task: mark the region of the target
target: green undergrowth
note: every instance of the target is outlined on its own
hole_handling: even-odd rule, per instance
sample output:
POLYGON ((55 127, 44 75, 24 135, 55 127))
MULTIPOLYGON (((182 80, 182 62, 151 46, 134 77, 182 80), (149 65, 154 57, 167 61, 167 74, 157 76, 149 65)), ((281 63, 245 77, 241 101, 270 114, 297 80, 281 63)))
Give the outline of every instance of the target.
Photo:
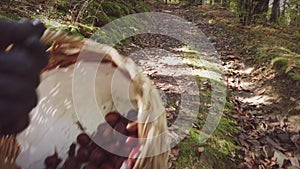
POLYGON ((286 74, 288 78, 290 78, 293 80, 300 80, 300 29, 298 28, 291 27, 288 29, 279 25, 275 26, 264 26, 257 24, 258 25, 244 26, 238 25, 238 23, 229 24, 223 21, 221 21, 214 24, 215 28, 223 30, 223 31, 217 34, 217 38, 221 41, 225 39, 229 36, 233 37, 230 48, 236 48, 237 53, 235 53, 245 59, 252 58, 250 59, 256 63, 254 64, 260 67, 272 68, 280 74, 286 74))
MULTIPOLYGON (((208 140, 202 143, 199 143, 199 140, 201 129, 195 128, 190 129, 190 136, 183 141, 179 144, 180 154, 177 160, 173 165, 173 168, 176 169, 185 168, 210 169, 237 168, 234 164, 234 160, 238 151, 240 150, 240 147, 236 145, 236 136, 238 132, 237 127, 236 121, 226 116, 222 116, 219 123, 217 128, 209 138, 208 140), (203 149, 203 152, 199 151, 199 149, 203 149)), ((205 119, 197 119, 195 123, 197 125, 202 125, 205 123, 205 119)), ((226 108, 230 109, 229 107, 226 108)))
POLYGON ((300 46, 299 41, 300 39, 298 35, 300 30, 295 28, 294 33, 281 31, 280 28, 275 29, 275 28, 257 26, 249 27, 248 33, 252 38, 245 42, 244 50, 246 51, 248 50, 256 64, 261 65, 272 68, 276 70, 281 74, 287 74, 290 79, 296 80, 300 80, 300 46))
POLYGON ((300 54, 299 54, 288 49, 284 47, 276 46, 268 46, 266 45, 262 47, 259 47, 255 57, 257 63, 270 63, 270 66, 275 69, 279 71, 279 73, 284 73, 288 75, 291 79, 296 80, 300 80, 300 54))
MULTIPOLYGON (((142 12, 149 12, 148 4, 141 0, 128 1, 122 0, 105 0, 73 1, 73 2, 62 0, 51 0, 43 2, 27 0, 26 1, 18 2, 10 1, 9 4, 0 1, 0 18, 8 19, 13 20, 18 20, 25 17, 30 18, 38 18, 42 20, 47 26, 53 28, 57 30, 66 30, 72 34, 88 38, 92 36, 99 28, 112 21, 126 15, 142 12)), ((112 38, 109 34, 107 39, 112 38)), ((128 40, 123 40, 123 42, 127 42, 128 40)), ((130 26, 130 23, 126 24, 130 26)), ((105 36, 103 39, 105 40, 105 36)))
MULTIPOLYGON (((211 102, 212 98, 213 90, 217 90, 223 92, 227 92, 226 90, 222 89, 222 85, 216 85, 216 83, 220 83, 213 80, 214 79, 205 78, 201 76, 195 76, 195 78, 199 88, 200 104, 198 116, 194 123, 194 127, 190 131, 190 136, 186 138, 186 139, 179 143, 179 147, 180 151, 178 159, 174 162, 172 168, 175 169, 189 168, 206 169, 211 169, 236 168, 234 160, 236 157, 237 159, 236 155, 240 148, 236 143, 237 141, 236 137, 239 132, 237 128, 237 123, 233 118, 226 116, 232 113, 234 107, 232 103, 225 101, 225 108, 221 105, 213 105, 223 113, 220 117, 218 124, 216 128, 211 135, 207 135, 204 127, 206 123, 210 123, 208 116, 211 107, 212 107, 211 102), (201 136, 208 136, 208 139, 204 142, 201 136)), ((196 55, 193 59, 190 54, 188 57, 184 58, 190 61, 187 65, 198 69, 206 69, 206 67, 201 65, 201 63, 196 63, 198 59, 196 55)))
POLYGON ((123 45, 129 44, 135 38, 129 37, 124 37, 120 27, 129 29, 134 26, 139 26, 138 23, 130 20, 122 19, 122 23, 116 25, 120 28, 104 29, 100 28, 117 19, 127 15, 142 12, 148 12, 149 8, 147 3, 141 0, 128 1, 122 0, 115 0, 111 1, 107 0, 81 1, 75 1, 71 3, 69 1, 61 0, 52 0, 46 1, 41 7, 38 2, 28 0, 20 2, 27 6, 26 8, 19 8, 20 4, 13 1, 8 5, 0 1, 0 17, 9 20, 18 20, 25 17, 30 18, 40 18, 47 27, 56 30, 63 30, 68 32, 73 35, 86 38, 92 38, 100 43, 108 44, 117 48, 123 45))

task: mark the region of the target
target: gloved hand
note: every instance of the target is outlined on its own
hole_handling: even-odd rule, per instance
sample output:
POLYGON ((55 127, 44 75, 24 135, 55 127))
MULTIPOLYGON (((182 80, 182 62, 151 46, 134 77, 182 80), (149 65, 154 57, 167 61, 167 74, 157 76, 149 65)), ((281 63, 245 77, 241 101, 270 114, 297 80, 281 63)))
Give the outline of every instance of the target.
POLYGON ((36 89, 40 82, 39 77, 40 71, 48 64, 48 56, 46 52, 46 47, 39 41, 45 29, 44 25, 39 20, 27 20, 29 19, 18 22, 9 22, 0 20, 0 98, 0 135, 15 134, 26 128, 29 124, 29 112, 37 105, 37 100, 36 89), (10 44, 13 44, 12 48, 8 51, 4 51, 10 44))

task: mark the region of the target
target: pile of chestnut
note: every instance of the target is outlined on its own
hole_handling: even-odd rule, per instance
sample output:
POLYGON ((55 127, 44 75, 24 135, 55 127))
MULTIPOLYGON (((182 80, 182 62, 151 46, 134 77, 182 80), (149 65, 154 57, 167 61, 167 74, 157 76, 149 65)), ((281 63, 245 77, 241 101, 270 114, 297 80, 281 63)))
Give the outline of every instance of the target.
POLYGON ((77 141, 71 144, 68 151, 68 157, 61 166, 62 161, 58 156, 56 152, 52 155, 47 157, 44 162, 47 169, 93 169, 132 169, 139 155, 140 150, 141 146, 137 138, 138 138, 137 114, 137 110, 131 110, 127 113, 126 118, 121 115, 117 112, 109 112, 105 117, 106 122, 100 124, 97 129, 97 131, 89 137, 86 133, 82 133, 77 136, 77 141))

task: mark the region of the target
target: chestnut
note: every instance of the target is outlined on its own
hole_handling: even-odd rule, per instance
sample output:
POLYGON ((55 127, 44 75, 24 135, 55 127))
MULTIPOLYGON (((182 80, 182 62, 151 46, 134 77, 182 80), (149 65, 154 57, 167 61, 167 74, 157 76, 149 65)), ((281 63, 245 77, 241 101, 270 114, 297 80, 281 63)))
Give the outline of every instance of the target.
POLYGON ((98 148, 94 149, 91 153, 91 154, 89 158, 89 162, 94 163, 92 164, 99 165, 105 158, 105 152, 102 150, 98 148))
POLYGON ((56 168, 62 160, 58 158, 57 152, 56 152, 52 155, 47 157, 44 162, 47 168, 56 168))
POLYGON ((80 168, 80 164, 76 158, 75 157, 71 157, 67 159, 64 164, 62 168, 63 169, 79 169, 80 168))
POLYGON ((117 123, 120 118, 120 113, 116 112, 109 112, 105 117, 106 122, 112 127, 114 127, 116 123, 117 123))
POLYGON ((121 121, 120 121, 115 125, 114 129, 121 134, 124 135, 126 134, 126 130, 127 122, 123 120, 121 121))
POLYGON ((93 141, 94 141, 98 144, 102 144, 104 143, 111 142, 112 138, 113 129, 112 128, 109 124, 105 123, 101 123, 103 124, 98 125, 97 132, 93 134, 93 137, 92 135, 93 141))
POLYGON ((87 146, 91 141, 90 137, 85 133, 82 133, 77 136, 77 141, 79 144, 79 145, 83 146, 87 146))
POLYGON ((123 165, 122 164, 126 158, 116 155, 111 155, 113 156, 109 159, 112 159, 113 165, 114 163, 114 168, 119 169, 121 169, 119 168, 123 165))
POLYGON ((97 165, 96 165, 92 163, 88 163, 82 168, 85 169, 98 169, 97 165))
POLYGON ((103 163, 99 168, 100 169, 114 169, 113 165, 107 162, 103 163))
POLYGON ((77 150, 76 159, 77 159, 81 162, 87 162, 87 161, 89 158, 90 154, 89 150, 85 147, 81 147, 77 150))
POLYGON ((119 142, 115 142, 117 143, 113 143, 107 146, 106 149, 109 153, 114 154, 118 153, 116 152, 119 151, 120 145, 120 143, 119 142))

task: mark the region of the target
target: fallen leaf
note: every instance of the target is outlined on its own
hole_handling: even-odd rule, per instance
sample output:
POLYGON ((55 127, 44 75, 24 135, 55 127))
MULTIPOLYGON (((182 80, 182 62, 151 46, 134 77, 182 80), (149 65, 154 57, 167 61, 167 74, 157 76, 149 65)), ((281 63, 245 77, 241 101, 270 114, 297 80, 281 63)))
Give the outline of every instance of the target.
POLYGON ((246 140, 254 146, 260 146, 260 142, 256 140, 246 140))
POLYGON ((300 136, 298 133, 297 135, 293 135, 291 138, 291 140, 294 144, 299 145, 300 145, 300 136))
POLYGON ((292 165, 292 166, 300 168, 298 159, 295 157, 290 157, 289 159, 292 165))
POLYGON ((290 136, 286 133, 281 133, 277 134, 277 136, 281 141, 282 142, 290 142, 290 136))
POLYGON ((283 166, 284 160, 288 159, 289 158, 285 156, 282 152, 275 150, 274 156, 273 156, 276 160, 276 161, 280 168, 283 166))
POLYGON ((180 148, 178 147, 174 147, 171 151, 171 152, 174 156, 178 156, 180 151, 180 148))
POLYGON ((204 150, 204 147, 198 147, 198 153, 200 153, 204 152, 205 148, 204 150))
POLYGON ((274 151, 272 149, 269 145, 264 145, 263 147, 263 151, 266 158, 269 158, 273 156, 274 155, 274 151))
POLYGON ((287 150, 283 148, 277 143, 269 137, 268 138, 267 136, 266 141, 270 144, 275 148, 281 151, 285 151, 287 150))

